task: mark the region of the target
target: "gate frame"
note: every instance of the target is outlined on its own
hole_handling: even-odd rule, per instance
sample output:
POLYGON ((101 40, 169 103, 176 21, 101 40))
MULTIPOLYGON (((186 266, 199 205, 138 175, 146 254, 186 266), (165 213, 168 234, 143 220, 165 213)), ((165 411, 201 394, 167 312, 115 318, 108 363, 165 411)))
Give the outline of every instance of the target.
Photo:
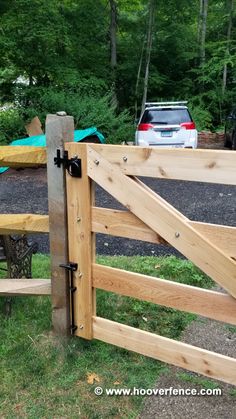
MULTIPOLYGON (((230 171, 235 173, 235 168, 232 169, 232 160, 236 161, 236 156, 222 152, 195 150, 161 150, 122 146, 67 143, 65 147, 69 154, 69 159, 76 155, 81 161, 82 174, 80 179, 66 174, 68 225, 69 259, 78 264, 79 269, 74 276, 75 291, 73 296, 75 309, 74 316, 77 327, 74 334, 85 339, 97 339, 204 375, 211 378, 218 379, 236 385, 236 359, 232 358, 148 332, 96 316, 95 296, 97 288, 185 311, 236 324, 236 264, 232 248, 228 249, 224 238, 221 245, 221 233, 236 237, 236 228, 210 225, 191 221, 135 177, 139 175, 145 176, 187 180, 203 180, 215 183, 226 183, 225 166, 226 162, 230 163, 230 171), (232 295, 177 283, 96 264, 92 243, 94 234, 98 232, 132 238, 143 238, 156 242, 168 242, 179 250, 228 291, 232 295), (92 201, 91 189, 93 182, 97 183, 126 207, 130 211, 119 211, 95 207, 92 201), (211 241, 218 235, 217 245, 211 241), (181 170, 177 164, 180 159, 182 163, 181 170), (157 213, 157 208, 159 212, 159 217, 150 216, 157 213), (127 229, 131 226, 131 236, 127 229), (206 252, 210 252, 211 260, 206 252)), ((236 184, 230 176, 228 184, 236 184)))

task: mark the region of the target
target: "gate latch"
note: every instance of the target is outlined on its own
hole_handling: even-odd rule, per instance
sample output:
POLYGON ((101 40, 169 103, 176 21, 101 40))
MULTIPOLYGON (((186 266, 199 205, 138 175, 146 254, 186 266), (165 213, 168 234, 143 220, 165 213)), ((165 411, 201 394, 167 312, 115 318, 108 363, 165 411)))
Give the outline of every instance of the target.
POLYGON ((68 172, 72 177, 76 177, 81 178, 82 174, 81 159, 80 159, 76 156, 70 159, 68 157, 68 151, 64 149, 63 156, 62 158, 61 155, 61 150, 57 148, 57 154, 55 158, 54 156, 54 164, 59 168, 60 168, 62 164, 63 166, 68 172))
POLYGON ((77 288, 77 287, 74 286, 74 283, 73 272, 77 271, 78 267, 78 264, 76 263, 70 262, 66 264, 60 264, 59 266, 63 268, 69 272, 69 285, 70 297, 70 301, 71 311, 70 309, 71 322, 70 329, 72 335, 78 327, 75 325, 74 314, 74 295, 73 295, 77 288))

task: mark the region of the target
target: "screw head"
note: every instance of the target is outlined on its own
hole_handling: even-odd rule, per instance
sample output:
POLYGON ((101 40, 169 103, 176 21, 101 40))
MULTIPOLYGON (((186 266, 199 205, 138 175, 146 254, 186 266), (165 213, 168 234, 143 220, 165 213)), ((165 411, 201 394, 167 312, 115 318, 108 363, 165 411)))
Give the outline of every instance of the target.
POLYGON ((77 219, 77 222, 80 222, 81 220, 81 218, 79 216, 77 219))
POLYGON ((180 233, 178 232, 176 232, 175 235, 176 238, 179 238, 180 237, 180 233))
POLYGON ((126 161, 128 160, 126 156, 124 156, 123 159, 124 162, 128 162, 126 161))
POLYGON ((79 328, 80 329, 82 330, 84 327, 83 325, 80 325, 79 328))
POLYGON ((96 159, 94 162, 96 165, 99 165, 99 160, 96 159))

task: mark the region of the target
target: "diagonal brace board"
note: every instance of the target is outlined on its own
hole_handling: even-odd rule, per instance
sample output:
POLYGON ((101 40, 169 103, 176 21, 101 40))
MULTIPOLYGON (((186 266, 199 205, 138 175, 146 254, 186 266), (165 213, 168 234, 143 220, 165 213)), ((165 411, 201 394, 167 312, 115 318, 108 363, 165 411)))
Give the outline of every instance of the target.
POLYGON ((87 146, 88 156, 88 175, 96 182, 132 212, 153 230, 162 237, 196 265, 203 271, 228 291, 232 296, 236 297, 236 263, 212 243, 203 236, 192 226, 188 222, 189 220, 181 217, 172 207, 156 194, 146 189, 140 184, 126 176, 99 153, 94 150, 92 146, 87 146))

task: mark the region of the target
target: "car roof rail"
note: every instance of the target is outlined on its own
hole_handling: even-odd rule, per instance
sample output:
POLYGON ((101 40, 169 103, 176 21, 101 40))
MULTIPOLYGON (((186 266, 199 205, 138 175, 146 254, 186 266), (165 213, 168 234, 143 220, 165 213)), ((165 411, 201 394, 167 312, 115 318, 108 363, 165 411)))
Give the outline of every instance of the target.
POLYGON ((145 103, 145 107, 153 106, 168 105, 185 105, 189 102, 187 101, 174 101, 172 102, 147 102, 145 103))

